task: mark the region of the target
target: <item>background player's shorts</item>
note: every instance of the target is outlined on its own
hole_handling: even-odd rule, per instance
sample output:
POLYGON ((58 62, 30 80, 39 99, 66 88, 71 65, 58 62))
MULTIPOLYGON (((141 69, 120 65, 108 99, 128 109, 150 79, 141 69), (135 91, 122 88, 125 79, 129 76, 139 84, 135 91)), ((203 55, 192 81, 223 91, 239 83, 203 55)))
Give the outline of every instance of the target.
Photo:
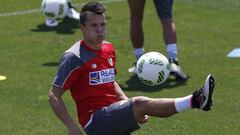
POLYGON ((130 135, 130 133, 140 128, 134 117, 133 111, 132 108, 132 100, 130 99, 126 100, 124 100, 110 105, 110 106, 99 109, 95 112, 92 118, 92 122, 85 128, 87 135, 130 135))
POLYGON ((154 2, 154 4, 156 8, 159 18, 163 19, 168 18, 172 18, 172 12, 173 0, 153 0, 154 2))

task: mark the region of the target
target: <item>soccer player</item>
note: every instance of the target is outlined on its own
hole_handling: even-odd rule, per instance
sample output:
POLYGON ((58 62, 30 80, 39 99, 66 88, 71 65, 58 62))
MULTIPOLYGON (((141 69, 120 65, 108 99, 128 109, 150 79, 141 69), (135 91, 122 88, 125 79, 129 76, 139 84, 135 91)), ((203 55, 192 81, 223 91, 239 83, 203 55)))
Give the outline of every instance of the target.
MULTIPOLYGON (((71 0, 67 0, 68 2, 68 6, 67 15, 66 13, 67 17, 68 17, 72 19, 79 20, 79 14, 72 5, 71 2, 71 0)), ((46 18, 45 21, 46 26, 51 27, 56 27, 58 25, 58 21, 56 20, 46 18)))
POLYGON ((185 97, 175 98, 152 98, 141 96, 129 98, 127 97, 114 79, 117 72, 115 67, 116 59, 114 48, 110 42, 105 41, 106 29, 107 22, 105 13, 106 9, 105 6, 97 2, 89 2, 84 5, 80 14, 80 28, 83 35, 83 39, 77 42, 64 53, 60 61, 60 65, 52 84, 49 94, 49 104, 57 116, 64 124, 67 127, 69 135, 82 135, 83 133, 76 122, 70 116, 65 106, 62 96, 69 90, 76 105, 79 122, 82 126, 87 135, 127 135, 140 128, 138 123, 144 123, 148 121, 148 116, 167 117, 183 111, 189 109, 197 108, 206 111, 211 110, 212 100, 212 95, 214 88, 214 79, 212 75, 208 75, 202 88, 185 97))
MULTIPOLYGON (((163 38, 165 42, 167 50, 169 61, 171 65, 170 74, 175 76, 177 79, 186 80, 188 76, 184 73, 179 65, 177 58, 177 52, 178 54, 177 46, 176 42, 177 42, 176 30, 175 25, 172 18, 172 12, 173 0, 153 0, 159 17, 160 18, 163 29, 163 38)), ((134 53, 136 60, 137 61, 144 53, 144 35, 142 25, 143 15, 145 3, 145 0, 128 0, 128 2, 130 10, 130 35, 132 43, 134 49, 134 53)), ((136 73, 136 64, 134 64, 135 65, 127 70, 131 73, 136 73)))

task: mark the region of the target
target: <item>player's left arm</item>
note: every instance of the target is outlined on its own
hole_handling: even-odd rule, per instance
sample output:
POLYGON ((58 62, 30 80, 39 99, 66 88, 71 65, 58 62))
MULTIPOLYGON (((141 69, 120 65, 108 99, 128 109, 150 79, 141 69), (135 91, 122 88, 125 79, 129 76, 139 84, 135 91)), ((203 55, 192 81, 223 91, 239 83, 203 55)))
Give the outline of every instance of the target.
POLYGON ((122 90, 116 81, 114 81, 115 90, 118 100, 123 100, 128 99, 128 98, 122 90))

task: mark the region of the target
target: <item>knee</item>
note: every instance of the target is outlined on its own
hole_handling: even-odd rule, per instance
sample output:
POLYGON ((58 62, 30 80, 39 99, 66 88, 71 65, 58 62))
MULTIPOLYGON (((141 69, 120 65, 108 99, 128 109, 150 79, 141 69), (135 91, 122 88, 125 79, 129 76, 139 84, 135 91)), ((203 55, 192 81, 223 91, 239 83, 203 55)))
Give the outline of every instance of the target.
POLYGON ((149 100, 149 98, 147 97, 141 96, 137 96, 139 97, 134 97, 132 101, 133 105, 133 107, 136 111, 137 110, 141 112, 147 109, 147 104, 149 100))

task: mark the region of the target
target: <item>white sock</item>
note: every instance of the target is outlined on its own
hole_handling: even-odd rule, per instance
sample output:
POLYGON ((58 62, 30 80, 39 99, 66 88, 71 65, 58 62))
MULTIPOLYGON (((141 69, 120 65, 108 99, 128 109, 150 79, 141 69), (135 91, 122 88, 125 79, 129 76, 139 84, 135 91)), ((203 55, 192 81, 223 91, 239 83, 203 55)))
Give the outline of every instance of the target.
POLYGON ((181 112, 186 110, 192 108, 191 102, 192 98, 192 95, 189 95, 189 96, 178 98, 175 99, 175 104, 176 110, 177 112, 181 112))
POLYGON ((168 57, 171 61, 172 60, 177 58, 177 52, 178 54, 177 50, 178 52, 176 43, 172 43, 174 44, 168 44, 167 47, 167 51, 168 57))
POLYGON ((135 47, 134 54, 136 58, 137 61, 144 53, 144 48, 136 48, 135 47))

